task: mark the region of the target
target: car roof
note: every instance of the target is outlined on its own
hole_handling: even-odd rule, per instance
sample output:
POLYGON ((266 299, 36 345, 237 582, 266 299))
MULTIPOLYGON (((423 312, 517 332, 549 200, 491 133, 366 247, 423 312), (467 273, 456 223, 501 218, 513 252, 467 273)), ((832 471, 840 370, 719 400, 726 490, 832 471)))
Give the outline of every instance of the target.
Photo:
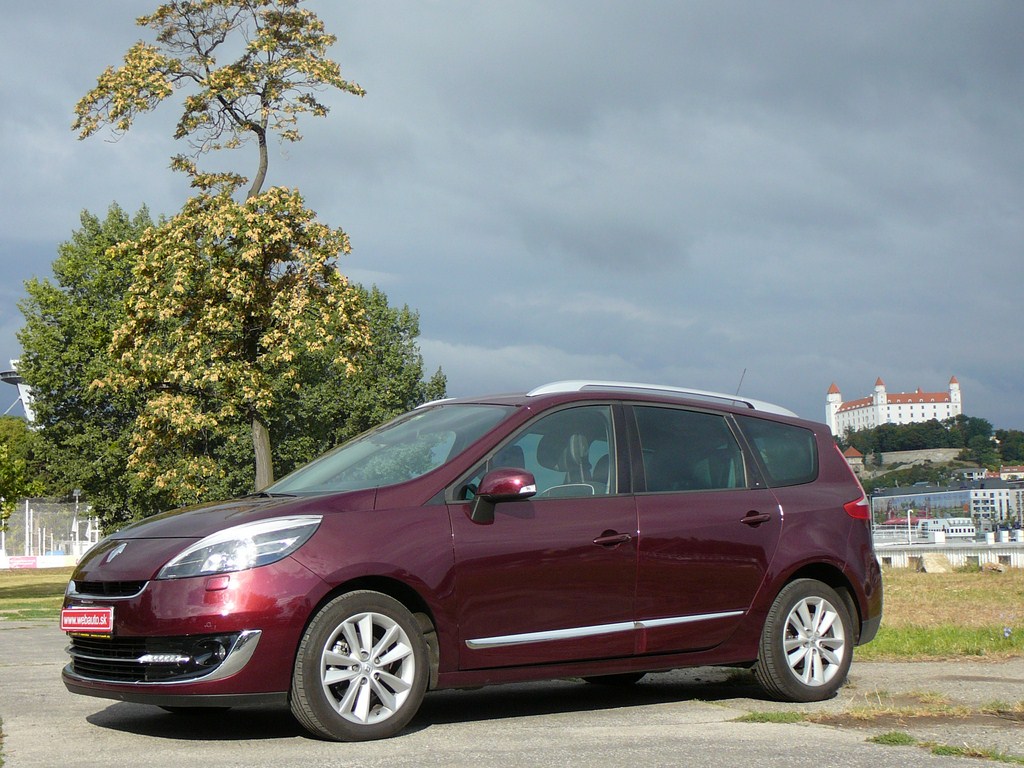
POLYGON ((729 407, 798 418, 797 414, 779 405, 738 395, 664 385, 600 380, 561 380, 542 385, 524 393, 491 395, 483 397, 449 398, 425 404, 430 405, 442 402, 483 403, 525 405, 537 398, 568 396, 585 393, 592 394, 636 395, 646 398, 666 398, 695 401, 706 405, 712 403, 729 407))

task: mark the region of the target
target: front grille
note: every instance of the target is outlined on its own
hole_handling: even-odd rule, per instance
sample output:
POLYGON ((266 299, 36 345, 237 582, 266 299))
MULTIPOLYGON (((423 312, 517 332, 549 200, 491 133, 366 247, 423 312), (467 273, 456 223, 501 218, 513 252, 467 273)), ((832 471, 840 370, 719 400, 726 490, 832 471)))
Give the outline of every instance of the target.
POLYGON ((137 595, 143 590, 147 583, 146 581, 72 581, 69 591, 71 595, 82 597, 97 597, 102 598, 129 597, 137 595))
POLYGON ((99 637, 72 636, 68 651, 72 660, 71 666, 74 673, 82 678, 115 683, 146 683, 183 681, 208 675, 219 667, 238 638, 240 633, 231 634, 149 638, 99 637))

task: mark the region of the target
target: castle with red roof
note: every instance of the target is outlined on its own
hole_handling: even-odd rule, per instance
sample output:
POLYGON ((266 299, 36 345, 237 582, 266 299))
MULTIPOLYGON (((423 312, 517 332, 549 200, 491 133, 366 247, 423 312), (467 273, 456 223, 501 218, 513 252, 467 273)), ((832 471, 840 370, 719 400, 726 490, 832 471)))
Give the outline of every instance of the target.
POLYGON ((836 436, 844 435, 847 431, 873 428, 886 423, 903 424, 926 422, 934 419, 942 421, 962 414, 961 386, 954 375, 949 382, 948 390, 943 392, 924 392, 920 387, 914 393, 888 393, 881 378, 877 378, 872 395, 844 402, 841 393, 833 382, 826 395, 826 422, 836 436))

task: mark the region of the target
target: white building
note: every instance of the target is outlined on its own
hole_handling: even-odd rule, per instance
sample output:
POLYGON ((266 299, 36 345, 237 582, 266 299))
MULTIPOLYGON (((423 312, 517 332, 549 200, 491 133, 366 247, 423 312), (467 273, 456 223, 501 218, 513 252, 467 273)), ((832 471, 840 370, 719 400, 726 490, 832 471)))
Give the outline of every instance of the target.
POLYGON ((870 429, 887 423, 902 424, 926 422, 934 419, 941 421, 963 414, 960 386, 954 375, 949 382, 948 390, 944 392, 925 392, 918 388, 914 393, 888 393, 881 378, 877 378, 872 395, 844 402, 840 391, 834 382, 829 389, 826 398, 826 421, 834 435, 841 436, 849 430, 870 429))
POLYGON ((1001 525, 1014 524, 1020 525, 1024 519, 1024 488, 997 481, 986 481, 971 489, 971 514, 981 529, 987 531, 1001 525))

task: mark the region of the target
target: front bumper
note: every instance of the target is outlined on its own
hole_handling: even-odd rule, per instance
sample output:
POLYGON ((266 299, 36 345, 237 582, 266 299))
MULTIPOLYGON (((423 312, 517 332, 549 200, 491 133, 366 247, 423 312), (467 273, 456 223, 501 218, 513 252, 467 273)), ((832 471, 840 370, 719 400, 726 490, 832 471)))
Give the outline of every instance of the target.
POLYGON ((262 703, 287 698, 298 641, 311 612, 326 591, 325 583, 288 557, 280 562, 251 570, 213 576, 151 581, 124 597, 91 594, 79 588, 68 595, 64 607, 114 607, 113 633, 69 632, 71 661, 62 672, 62 679, 69 692, 161 706, 236 706, 239 702, 262 703))

